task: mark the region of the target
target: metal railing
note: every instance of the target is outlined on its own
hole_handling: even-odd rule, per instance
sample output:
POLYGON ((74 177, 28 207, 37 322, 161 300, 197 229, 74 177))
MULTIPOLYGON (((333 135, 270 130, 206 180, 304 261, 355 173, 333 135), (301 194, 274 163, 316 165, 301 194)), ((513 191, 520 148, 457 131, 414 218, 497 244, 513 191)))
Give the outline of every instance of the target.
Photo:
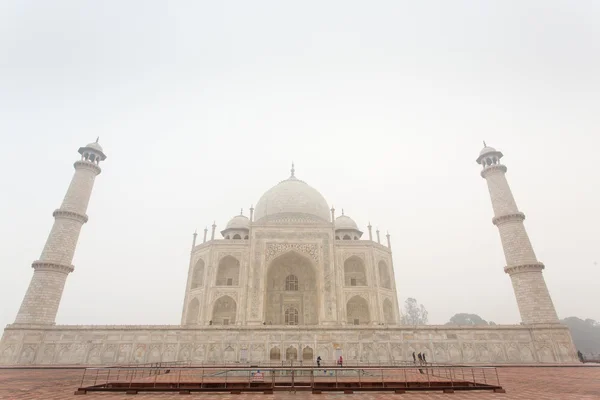
POLYGON ((132 392, 145 391, 224 392, 289 390, 336 391, 411 391, 434 390, 452 391, 457 390, 488 390, 501 391, 497 370, 493 367, 454 366, 433 364, 385 365, 352 364, 342 366, 322 363, 320 367, 302 365, 298 362, 285 362, 289 365, 276 365, 262 364, 249 367, 230 365, 221 365, 183 366, 176 363, 155 363, 143 366, 120 366, 85 369, 77 393, 84 393, 88 391, 123 391, 132 392))

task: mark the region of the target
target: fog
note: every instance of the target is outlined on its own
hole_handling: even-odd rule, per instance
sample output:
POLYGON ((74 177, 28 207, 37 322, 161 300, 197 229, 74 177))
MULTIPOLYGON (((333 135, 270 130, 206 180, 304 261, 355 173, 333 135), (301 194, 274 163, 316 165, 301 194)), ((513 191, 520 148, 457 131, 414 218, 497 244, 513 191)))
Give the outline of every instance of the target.
POLYGON ((38 259, 72 175, 78 148, 99 137, 107 157, 98 176, 74 260, 75 270, 68 278, 57 319, 57 324, 179 324, 193 234, 216 221, 218 232, 242 207, 245 214, 267 189, 289 176, 290 163, 295 161, 297 176, 321 192, 330 204, 355 219, 364 232, 368 223, 390 234, 399 301, 413 296, 428 308, 430 323, 445 323, 455 313, 470 312, 497 323, 519 323, 519 315, 496 227, 486 184, 475 161, 484 141, 503 152, 507 176, 539 260, 546 264, 544 275, 560 318, 575 316, 599 320, 600 172, 598 165, 600 113, 600 3, 593 1, 308 1, 296 3, 276 1, 142 1, 4 1, 0 6, 0 244, 0 325, 12 324, 33 273, 31 262, 38 259))

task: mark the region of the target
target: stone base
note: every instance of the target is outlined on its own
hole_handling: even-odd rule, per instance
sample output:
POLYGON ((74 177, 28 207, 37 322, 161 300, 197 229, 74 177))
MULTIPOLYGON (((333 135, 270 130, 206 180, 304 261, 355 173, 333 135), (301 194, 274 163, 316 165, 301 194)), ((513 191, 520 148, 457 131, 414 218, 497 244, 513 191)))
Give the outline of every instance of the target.
POLYGON ((332 363, 342 354, 346 363, 360 362, 383 363, 394 361, 412 361, 412 353, 424 352, 429 362, 447 363, 488 364, 577 363, 577 355, 568 328, 562 325, 508 325, 473 327, 441 326, 380 326, 376 327, 336 326, 304 327, 264 326, 217 326, 197 328, 173 325, 149 326, 50 326, 13 324, 6 327, 0 345, 0 365, 103 365, 179 361, 189 361, 193 364, 224 362, 255 363, 304 358, 313 364, 319 355, 325 363, 332 363))

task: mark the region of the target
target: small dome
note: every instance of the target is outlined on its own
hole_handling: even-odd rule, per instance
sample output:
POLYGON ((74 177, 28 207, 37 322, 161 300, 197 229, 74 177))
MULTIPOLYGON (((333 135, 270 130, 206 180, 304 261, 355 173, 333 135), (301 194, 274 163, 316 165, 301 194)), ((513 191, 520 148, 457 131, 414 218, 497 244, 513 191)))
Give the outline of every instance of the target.
POLYGON ((497 160, 498 160, 504 156, 501 152, 490 146, 488 146, 484 141, 484 147, 480 152, 478 157, 476 160, 477 163, 481 164, 486 157, 486 156, 491 155, 495 155, 497 160))
POLYGON ((331 220, 329 207, 323 196, 315 189, 292 175, 290 178, 281 182, 264 193, 256 205, 255 214, 255 222, 268 216, 291 214, 295 215, 316 217, 318 221, 328 222, 331 220))
POLYGON ((479 154, 481 156, 490 153, 496 152, 498 151, 494 148, 489 146, 486 146, 481 150, 479 154))
POLYGON ((103 149, 101 145, 97 142, 93 142, 88 144, 84 147, 90 148, 96 150, 100 152, 103 152, 103 149))
POLYGON ((351 218, 345 215, 340 215, 342 216, 337 217, 335 221, 335 230, 358 230, 358 227, 355 221, 351 218))
POLYGON ((248 230, 249 228, 250 221, 249 220, 246 216, 242 215, 238 215, 234 217, 227 223, 225 231, 226 230, 233 229, 244 229, 248 230))

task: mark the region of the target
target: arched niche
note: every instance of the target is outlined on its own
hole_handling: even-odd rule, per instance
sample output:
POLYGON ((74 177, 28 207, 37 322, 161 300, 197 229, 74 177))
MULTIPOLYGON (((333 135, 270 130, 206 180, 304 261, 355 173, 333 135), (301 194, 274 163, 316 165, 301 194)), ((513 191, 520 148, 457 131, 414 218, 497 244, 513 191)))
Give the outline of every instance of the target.
POLYGON ((275 346, 277 347, 273 347, 270 351, 269 357, 271 361, 277 361, 281 360, 281 352, 279 348, 279 347, 275 346))
POLYGON ((347 323, 355 325, 368 325, 370 322, 370 316, 369 307, 367 301, 363 297, 356 295, 351 298, 347 303, 346 307, 347 313, 347 323))
POLYGON ((367 286, 366 269, 363 261, 360 257, 356 256, 352 256, 344 262, 344 286, 367 286))
POLYGON ((191 285, 191 289, 193 289, 198 288, 203 286, 204 275, 205 265, 204 261, 200 258, 196 263, 193 270, 192 280, 191 285))
POLYGON ((289 361, 296 361, 298 358, 298 352, 296 348, 292 346, 291 346, 287 348, 286 353, 286 360, 289 361))
POLYGON ((265 321, 270 324, 277 325, 286 325, 286 312, 293 308, 297 309, 298 325, 313 325, 318 323, 318 303, 320 296, 317 289, 317 282, 315 268, 308 258, 292 250, 272 260, 267 273, 265 307, 265 321))
POLYGON ((213 307, 212 319, 213 325, 230 325, 234 324, 236 319, 236 315, 237 305, 234 299, 226 295, 219 298, 215 303, 213 307))
POLYGON ((304 348, 302 352, 302 360, 306 362, 308 361, 312 361, 314 357, 314 353, 312 348, 308 346, 304 348))
POLYGON ((389 299, 385 299, 382 306, 383 310, 384 320, 386 324, 393 324, 395 323, 394 312, 393 308, 392 303, 389 299))
POLYGON ((197 298, 193 298, 188 305, 188 307, 186 317, 186 324, 190 325, 194 325, 198 323, 199 311, 199 302, 197 298))
POLYGON ((385 261, 381 260, 378 265, 379 278, 380 286, 387 289, 391 289, 392 288, 389 270, 387 263, 385 261))
POLYGON ((216 286, 239 286, 239 280, 240 264, 239 260, 234 257, 230 255, 226 255, 228 256, 223 257, 219 262, 216 281, 216 286))

